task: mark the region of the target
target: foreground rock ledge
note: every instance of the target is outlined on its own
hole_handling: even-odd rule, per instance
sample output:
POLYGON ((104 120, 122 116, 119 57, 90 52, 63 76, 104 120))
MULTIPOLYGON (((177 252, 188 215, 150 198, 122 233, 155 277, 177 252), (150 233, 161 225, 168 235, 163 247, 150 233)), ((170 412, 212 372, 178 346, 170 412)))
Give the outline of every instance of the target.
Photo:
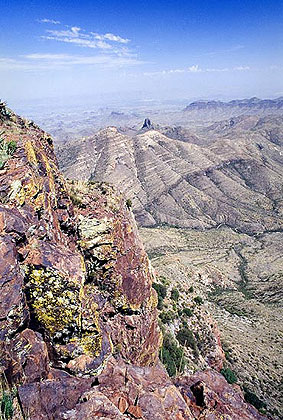
POLYGON ((14 399, 14 418, 35 420, 74 419, 179 419, 264 419, 253 407, 245 403, 239 388, 228 385, 222 375, 210 369, 190 377, 177 378, 173 383, 158 360, 161 337, 157 322, 157 296, 151 286, 154 274, 138 236, 133 216, 124 198, 106 184, 66 183, 58 169, 51 138, 34 124, 19 117, 0 103, 1 160, 0 183, 0 280, 1 291, 0 320, 1 382, 8 393, 11 386, 17 387, 18 394, 14 399))

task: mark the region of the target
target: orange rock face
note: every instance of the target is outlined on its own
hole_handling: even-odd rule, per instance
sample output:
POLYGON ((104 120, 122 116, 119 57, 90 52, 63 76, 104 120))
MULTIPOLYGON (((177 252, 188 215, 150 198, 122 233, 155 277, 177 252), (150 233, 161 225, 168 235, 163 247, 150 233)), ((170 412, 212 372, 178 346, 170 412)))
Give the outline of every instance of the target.
MULTIPOLYGON (((73 419, 137 419, 160 420, 205 418, 210 419, 220 417, 202 417, 204 407, 192 392, 192 386, 201 380, 197 377, 181 379, 175 386, 158 360, 161 337, 157 321, 157 296, 151 286, 155 276, 138 236, 135 222, 123 196, 107 185, 66 183, 58 169, 51 138, 31 122, 21 119, 0 103, 0 144, 4 151, 0 157, 0 282, 1 291, 0 314, 0 373, 5 375, 9 384, 17 387, 22 410, 30 420, 73 419)), ((219 388, 215 388, 208 373, 201 381, 211 387, 204 400, 205 407, 212 408, 217 413, 233 413, 233 400, 225 397, 229 385, 218 378, 219 388), (217 407, 212 407, 210 401, 217 401, 217 407), (230 410, 224 409, 226 403, 230 410)), ((235 409, 236 414, 248 408, 234 389, 239 402, 235 409)), ((258 414, 249 409, 250 416, 242 419, 261 419, 258 414)))

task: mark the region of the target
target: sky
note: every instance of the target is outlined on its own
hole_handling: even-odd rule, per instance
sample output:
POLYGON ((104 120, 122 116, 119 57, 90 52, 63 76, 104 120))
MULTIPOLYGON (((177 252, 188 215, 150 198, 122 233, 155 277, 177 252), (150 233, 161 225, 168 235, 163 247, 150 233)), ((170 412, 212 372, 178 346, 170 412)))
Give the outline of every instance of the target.
POLYGON ((0 98, 13 105, 24 101, 28 103, 45 98, 50 98, 67 101, 77 97, 94 97, 99 101, 106 98, 158 100, 199 99, 221 99, 244 98, 255 96, 263 98, 283 96, 283 0, 277 0, 176 0, 172 1, 142 0, 64 0, 1 0, 0 29, 0 98))

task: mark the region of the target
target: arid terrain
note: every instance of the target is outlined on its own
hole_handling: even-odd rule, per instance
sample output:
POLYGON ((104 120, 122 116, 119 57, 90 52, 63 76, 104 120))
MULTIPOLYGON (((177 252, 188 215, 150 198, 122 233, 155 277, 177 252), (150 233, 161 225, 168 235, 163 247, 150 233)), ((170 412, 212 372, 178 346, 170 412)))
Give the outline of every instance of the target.
POLYGON ((278 415, 282 406, 282 398, 281 381, 283 372, 282 347, 282 330, 283 248, 283 232, 262 234, 257 237, 238 233, 226 227, 204 231, 161 227, 159 228, 141 228, 140 233, 151 261, 158 274, 166 278, 180 290, 179 282, 193 287, 193 292, 182 294, 195 312, 194 296, 200 296, 203 300, 203 306, 210 312, 220 331, 221 342, 226 355, 227 365, 237 375, 239 385, 252 391, 271 408, 271 412, 278 415))
POLYGON ((68 178, 87 180, 91 179, 115 183, 132 202, 134 212, 139 225, 150 226, 165 224, 181 227, 205 229, 224 224, 244 232, 257 234, 267 231, 274 231, 282 229, 282 193, 283 177, 282 172, 283 118, 271 116, 267 117, 242 116, 237 118, 223 121, 198 130, 197 135, 188 129, 152 126, 126 132, 113 127, 109 127, 98 132, 93 136, 74 141, 58 149, 57 154, 60 166, 68 178))

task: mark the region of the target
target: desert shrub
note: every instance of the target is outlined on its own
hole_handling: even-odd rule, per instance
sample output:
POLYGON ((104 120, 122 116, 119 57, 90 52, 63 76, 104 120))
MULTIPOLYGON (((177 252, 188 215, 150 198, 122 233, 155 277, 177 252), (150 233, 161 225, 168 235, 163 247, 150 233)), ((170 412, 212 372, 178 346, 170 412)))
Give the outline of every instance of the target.
POLYGON ((129 210, 132 206, 132 200, 131 199, 127 199, 126 201, 126 205, 129 210))
POLYGON ((200 296, 196 296, 194 299, 195 302, 200 305, 201 304, 203 304, 203 300, 200 296))
POLYGON ((172 311, 168 310, 170 311, 162 311, 159 316, 161 320, 164 324, 168 324, 173 320, 176 318, 176 314, 172 311))
POLYGON ((14 413, 13 405, 14 393, 6 392, 5 391, 2 393, 1 404, 1 420, 3 417, 3 420, 8 420, 12 418, 14 413))
POLYGON ((84 207, 83 203, 80 197, 73 192, 69 194, 71 200, 74 206, 81 208, 84 207))
POLYGON ((178 373, 182 373, 186 364, 186 361, 184 357, 184 349, 180 346, 179 346, 174 338, 171 334, 168 333, 164 335, 163 342, 160 352, 160 360, 164 365, 168 373, 171 377, 176 375, 178 373))
POLYGON ((182 328, 179 330, 176 336, 176 337, 180 344, 184 345, 185 347, 189 347, 193 350, 195 354, 198 354, 197 344, 193 333, 188 327, 183 324, 182 328))
POLYGON ((171 291, 171 299, 175 301, 176 303, 178 300, 180 295, 178 290, 175 288, 174 287, 171 291))
POLYGON ((188 290, 191 294, 194 290, 193 286, 190 286, 190 288, 188 290))
POLYGON ((158 276, 158 279, 163 285, 168 286, 170 285, 170 280, 165 277, 161 275, 162 276, 158 276))
POLYGON ((265 409, 266 407, 266 403, 257 397, 258 396, 246 388, 244 388, 244 397, 246 401, 247 402, 252 405, 259 410, 265 409))
POLYGON ((220 373, 223 375, 229 384, 232 384, 237 382, 237 377, 233 371, 229 368, 224 368, 226 369, 221 369, 220 373))
POLYGON ((193 313, 191 309, 186 307, 187 308, 183 308, 182 313, 183 311, 183 314, 189 317, 193 316, 193 313))
POLYGON ((228 347, 227 343, 226 343, 222 341, 221 343, 225 356, 226 360, 231 363, 235 362, 234 361, 231 353, 231 349, 228 347))
POLYGON ((7 148, 9 155, 13 155, 15 152, 17 148, 17 144, 16 142, 12 140, 12 141, 7 142, 7 148))
POLYGON ((14 153, 17 147, 17 143, 15 141, 11 141, 7 142, 4 138, 0 137, 0 169, 4 169, 3 168, 6 162, 14 153))
POLYGON ((160 311, 163 307, 163 301, 166 296, 167 292, 167 288, 162 284, 158 283, 153 283, 152 286, 156 291, 158 296, 158 303, 157 307, 160 311))

